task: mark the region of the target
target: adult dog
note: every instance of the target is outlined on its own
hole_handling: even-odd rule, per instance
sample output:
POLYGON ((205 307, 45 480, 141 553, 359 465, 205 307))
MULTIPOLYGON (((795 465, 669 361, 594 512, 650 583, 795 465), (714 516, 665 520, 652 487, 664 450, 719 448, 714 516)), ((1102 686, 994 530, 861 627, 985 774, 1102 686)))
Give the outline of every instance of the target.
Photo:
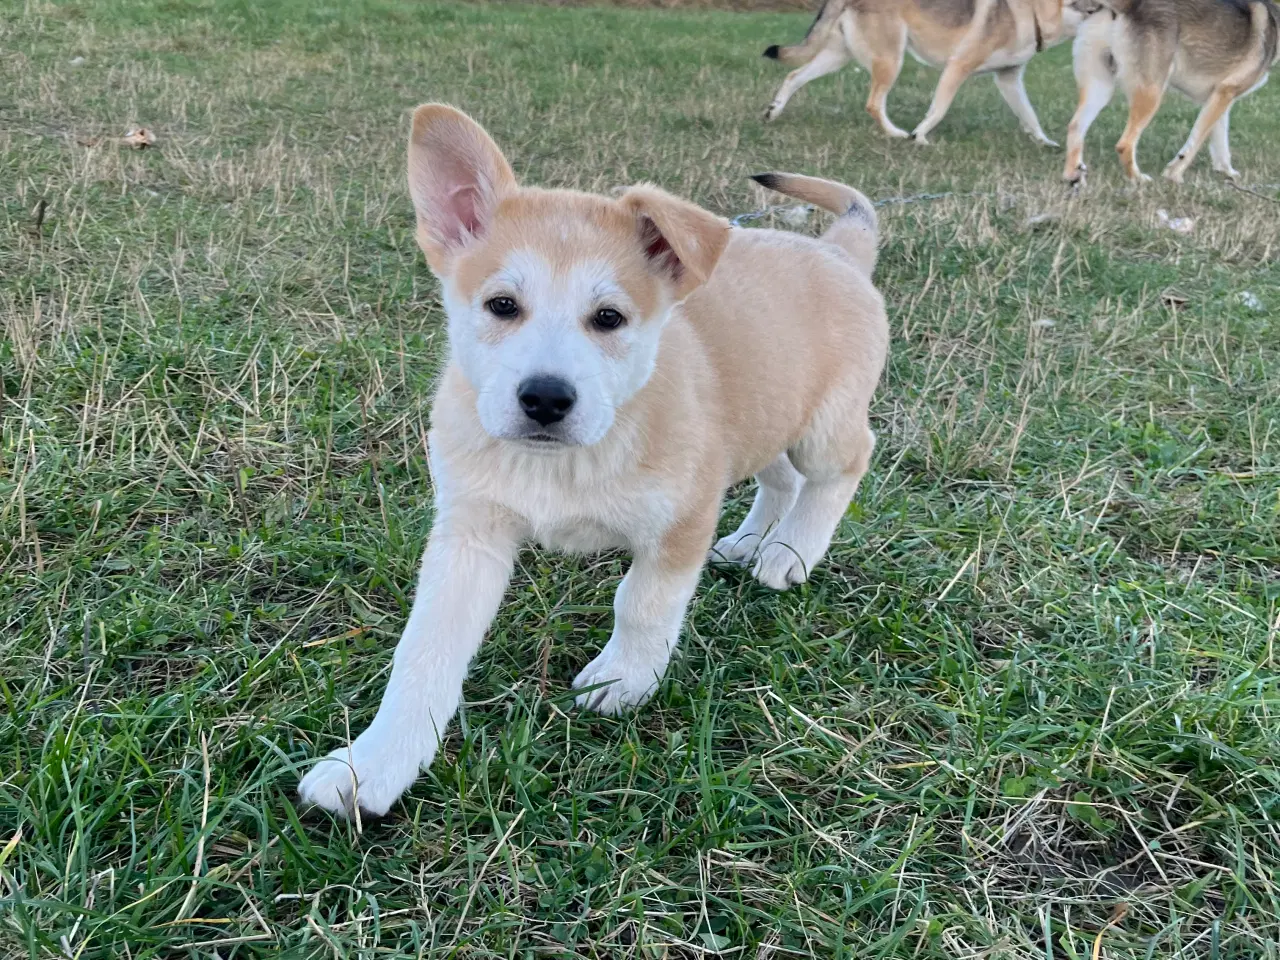
POLYGON ((889 137, 908 136, 888 118, 886 99, 897 78, 907 51, 923 63, 943 70, 928 112, 910 136, 922 143, 944 117, 962 83, 973 73, 993 73, 998 89, 1024 128, 1039 144, 1057 146, 1043 131, 1024 88, 1024 72, 1034 54, 1069 37, 1084 16, 1073 7, 1064 7, 1063 0, 825 0, 802 44, 788 47, 769 46, 763 55, 798 68, 787 76, 764 115, 766 120, 774 119, 801 86, 856 59, 871 75, 871 87, 865 108, 889 137))
POLYGON ((1125 174, 1133 182, 1151 179, 1140 171, 1137 160, 1138 139, 1157 111, 1169 85, 1203 106, 1187 140, 1163 174, 1178 183, 1208 137, 1213 168, 1229 177, 1239 177, 1231 162, 1229 139, 1230 110, 1235 101, 1264 84, 1280 53, 1280 9, 1269 0, 1100 0, 1105 6, 1081 24, 1072 49, 1080 101, 1068 129, 1065 179, 1074 183, 1085 177, 1083 147, 1088 128, 1111 99, 1118 80, 1130 101, 1128 121, 1116 148, 1125 174))
POLYGON ((782 173, 757 177, 767 186, 833 211, 838 217, 820 240, 772 230, 732 230, 723 219, 649 185, 633 187, 617 198, 520 187, 501 152, 480 125, 451 107, 428 103, 414 112, 408 168, 420 247, 441 284, 448 325, 449 359, 434 402, 428 448, 437 505, 416 594, 381 705, 368 730, 315 765, 299 785, 302 799, 338 813, 384 813, 432 759, 459 702, 466 670, 500 604, 520 543, 530 540, 576 552, 627 547, 635 560, 616 592, 613 637, 575 680, 579 704, 609 714, 646 702, 664 674, 715 534, 720 504, 729 485, 754 474, 760 489, 744 523, 711 551, 726 560, 750 565, 760 583, 779 590, 804 580, 824 553, 871 459, 874 441, 867 413, 887 355, 888 330, 883 301, 870 280, 878 246, 876 214, 863 194, 838 183, 782 173))

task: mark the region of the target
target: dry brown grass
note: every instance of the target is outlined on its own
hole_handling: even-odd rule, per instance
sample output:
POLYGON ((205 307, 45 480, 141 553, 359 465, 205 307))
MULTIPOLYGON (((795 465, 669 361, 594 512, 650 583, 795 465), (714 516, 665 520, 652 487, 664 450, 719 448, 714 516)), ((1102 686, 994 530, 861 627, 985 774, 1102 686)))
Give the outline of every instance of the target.
MULTIPOLYGON (((814 956, 1084 958, 1271 957, 1280 941, 1276 814, 1280 339, 1275 336, 1280 217, 1196 167, 1186 188, 1123 186, 1108 155, 1122 118, 1105 113, 1091 144, 1092 184, 1071 196, 1054 180, 1061 157, 1026 144, 989 83, 968 85, 931 149, 879 139, 861 111, 866 77, 849 71, 806 89, 777 125, 756 120, 780 75, 758 50, 802 34, 806 16, 382 3, 336 7, 158 0, 129 5, 28 3, 0 32, 0 390, 0 953, 28 956, 523 956, 814 956), (604 639, 621 559, 526 555, 440 760, 391 819, 355 834, 325 820, 294 818, 299 769, 368 716, 379 694, 430 514, 422 436, 444 341, 436 286, 416 253, 402 170, 406 111, 428 96, 455 101, 485 119, 528 181, 600 189, 649 178, 731 215, 772 203, 745 175, 774 167, 843 177, 879 200, 952 191, 951 197, 884 206, 880 282, 892 311, 893 358, 876 406, 879 455, 825 565, 807 588, 777 597, 723 572, 704 578, 673 674, 650 709, 615 723, 567 710, 567 682, 604 639), (158 133, 155 149, 129 152, 108 141, 140 122, 158 133), (1198 222, 1189 237, 1159 227, 1159 208, 1198 222), (1254 292, 1271 312, 1246 309, 1239 293, 1254 292)), ((1266 88, 1233 114, 1236 160, 1255 190, 1275 194, 1275 88, 1266 88)), ((1033 64, 1030 90, 1048 130, 1062 129, 1073 103, 1065 49, 1033 64)), ((1177 149, 1191 112, 1172 100, 1143 141, 1150 164, 1177 149)), ((901 117, 922 114, 936 76, 909 64, 894 100, 901 117)))

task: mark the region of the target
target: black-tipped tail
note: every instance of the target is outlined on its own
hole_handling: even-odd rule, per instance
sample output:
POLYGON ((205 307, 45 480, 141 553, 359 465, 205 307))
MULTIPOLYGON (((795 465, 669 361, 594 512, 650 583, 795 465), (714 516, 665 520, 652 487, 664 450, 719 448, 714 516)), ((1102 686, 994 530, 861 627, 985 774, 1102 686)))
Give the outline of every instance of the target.
POLYGON ((836 215, 837 219, 822 237, 842 248, 871 274, 876 261, 878 241, 878 219, 874 207, 865 195, 856 189, 835 181, 780 172, 768 172, 751 175, 751 179, 769 189, 815 205, 836 215))
POLYGON ((778 189, 783 179, 779 174, 770 172, 750 175, 751 179, 767 189, 776 190, 779 192, 785 192, 778 189))
POLYGON ((764 57, 775 60, 779 59, 779 45, 773 44, 766 48, 763 54, 764 57))

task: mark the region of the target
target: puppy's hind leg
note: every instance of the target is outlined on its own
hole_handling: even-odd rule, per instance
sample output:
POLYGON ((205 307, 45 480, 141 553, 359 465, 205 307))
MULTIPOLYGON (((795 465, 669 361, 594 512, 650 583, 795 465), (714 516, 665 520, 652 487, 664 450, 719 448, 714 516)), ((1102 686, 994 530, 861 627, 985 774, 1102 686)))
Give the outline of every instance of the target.
POLYGON ((754 477, 759 487, 754 501, 746 517, 737 530, 717 542, 708 558, 711 562, 744 563, 754 558, 762 547, 766 536, 771 532, 794 505, 804 480, 784 452, 754 477))
POLYGON ((781 591, 804 581, 826 552, 837 527, 867 470, 875 443, 875 435, 866 423, 864 414, 853 445, 852 458, 843 470, 831 471, 821 466, 822 455, 808 456, 804 450, 805 440, 795 454, 795 462, 806 477, 795 504, 767 540, 753 568, 753 575, 765 586, 781 591))
POLYGON ((994 75, 996 84, 1002 96, 1019 120, 1022 127, 1036 142, 1044 146, 1057 147, 1057 143, 1046 136, 1025 90, 1024 79, 1026 64, 999 70, 994 75))

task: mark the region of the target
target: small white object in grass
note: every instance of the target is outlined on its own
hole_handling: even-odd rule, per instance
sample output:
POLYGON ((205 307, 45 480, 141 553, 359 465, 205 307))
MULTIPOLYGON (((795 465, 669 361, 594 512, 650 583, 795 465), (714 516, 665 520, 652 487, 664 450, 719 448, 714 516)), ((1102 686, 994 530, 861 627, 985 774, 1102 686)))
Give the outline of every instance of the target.
POLYGON ((804 204, 800 204, 794 206, 788 207, 781 211, 779 215, 781 220, 786 224, 790 226, 802 226, 807 222, 813 209, 812 205, 804 204))
POLYGON ((1059 219, 1059 215, 1054 213, 1042 213, 1030 216, 1024 221, 1024 227, 1028 229, 1033 229, 1039 226, 1055 222, 1059 219))
POLYGON ((144 149, 155 144, 156 138, 153 132, 144 127, 137 127, 135 128, 130 128, 121 141, 123 145, 131 147, 135 149, 144 149))
POLYGON ((83 65, 86 61, 86 58, 82 56, 76 56, 69 61, 69 65, 76 67, 83 65))
POLYGON ((1180 234, 1189 234, 1195 229, 1195 221, 1193 218, 1181 217, 1175 217, 1171 218, 1166 210, 1160 209, 1155 212, 1160 225, 1180 234))
POLYGON ((1260 313, 1266 311, 1266 307, 1262 300, 1255 294, 1249 291, 1244 291, 1236 295, 1236 300, 1249 310, 1260 313))
POLYGON ((1051 328, 1055 326, 1055 322, 1053 319, 1041 317, 1032 322, 1032 327, 1043 328, 1051 328))

